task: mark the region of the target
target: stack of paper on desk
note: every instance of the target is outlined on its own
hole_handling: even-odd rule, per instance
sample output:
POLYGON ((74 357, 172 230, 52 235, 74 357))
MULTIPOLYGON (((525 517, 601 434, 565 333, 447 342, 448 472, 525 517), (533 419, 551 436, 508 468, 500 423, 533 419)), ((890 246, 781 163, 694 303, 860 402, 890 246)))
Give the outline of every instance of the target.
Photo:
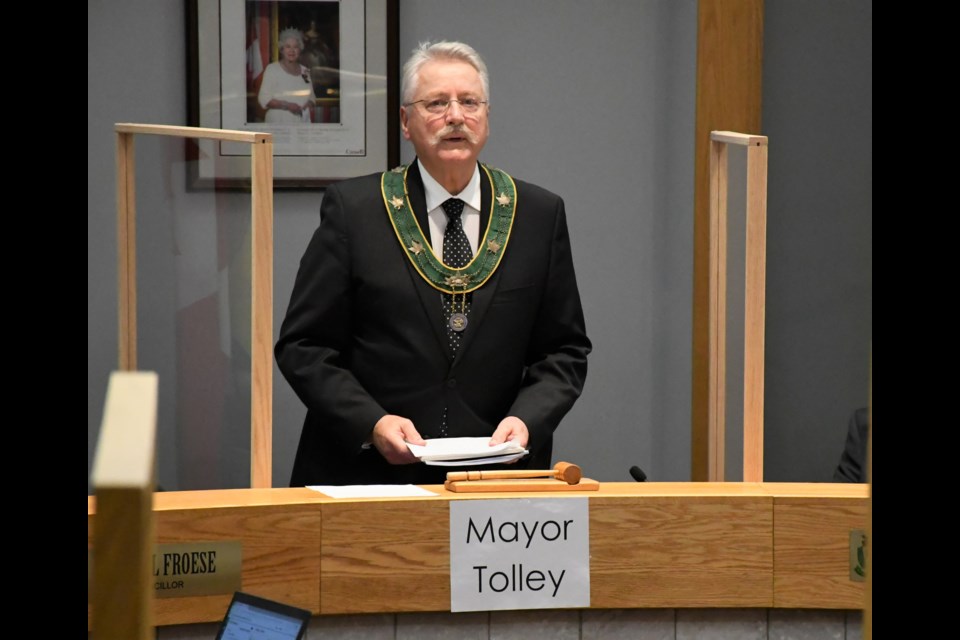
POLYGON ((456 438, 446 438, 428 439, 425 446, 406 443, 412 454, 428 465, 439 466, 469 466, 509 462, 517 459, 530 452, 511 441, 497 445, 489 446, 490 437, 460 437, 456 438))

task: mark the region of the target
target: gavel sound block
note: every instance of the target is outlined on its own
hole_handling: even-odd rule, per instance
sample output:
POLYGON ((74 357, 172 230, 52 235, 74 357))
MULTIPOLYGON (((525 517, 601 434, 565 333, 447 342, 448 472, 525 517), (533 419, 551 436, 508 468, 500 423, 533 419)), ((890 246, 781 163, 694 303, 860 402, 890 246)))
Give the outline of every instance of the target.
POLYGON ((444 486, 448 491, 457 492, 562 491, 594 491, 599 489, 599 483, 594 480, 582 478, 581 468, 573 463, 559 462, 550 470, 506 470, 449 472, 444 486))

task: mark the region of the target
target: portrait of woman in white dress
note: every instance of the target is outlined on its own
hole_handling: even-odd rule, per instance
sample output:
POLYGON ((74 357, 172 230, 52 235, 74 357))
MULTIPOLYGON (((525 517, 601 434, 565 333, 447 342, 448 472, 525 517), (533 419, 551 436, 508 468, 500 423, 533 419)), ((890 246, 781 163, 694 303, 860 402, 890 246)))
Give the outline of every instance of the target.
POLYGON ((265 68, 258 95, 258 101, 261 107, 266 110, 264 122, 276 124, 294 124, 311 122, 316 98, 309 68, 300 63, 300 57, 304 47, 303 35, 298 29, 288 28, 280 32, 278 40, 279 48, 279 60, 271 63, 265 68))

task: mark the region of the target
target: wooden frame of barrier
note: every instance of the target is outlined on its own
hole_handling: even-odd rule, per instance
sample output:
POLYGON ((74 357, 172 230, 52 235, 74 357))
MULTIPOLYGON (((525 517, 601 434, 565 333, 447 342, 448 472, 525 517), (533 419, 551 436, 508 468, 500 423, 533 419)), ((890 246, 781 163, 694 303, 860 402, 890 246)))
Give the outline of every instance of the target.
POLYGON ((709 362, 707 415, 708 435, 708 481, 721 481, 725 480, 725 451, 727 291, 727 246, 728 144, 746 146, 746 222, 744 310, 743 399, 743 482, 763 482, 764 332, 765 308, 767 137, 724 131, 712 131, 710 137, 710 235, 709 268, 709 362))
POLYGON ((129 371, 137 370, 136 208, 134 135, 155 135, 250 143, 251 153, 251 389, 251 488, 267 488, 272 486, 272 436, 273 364, 272 360, 273 316, 273 134, 191 127, 121 123, 115 125, 117 170, 118 244, 119 369, 129 371))
MULTIPOLYGON (((598 492, 553 494, 550 499, 587 496, 590 502, 591 608, 795 608, 862 609, 865 583, 850 581, 849 530, 862 527, 868 515, 868 485, 751 483, 653 483, 602 483, 598 492)), ((440 497, 420 498, 336 500, 305 488, 246 489, 157 493, 154 498, 157 544, 237 540, 243 544, 242 590, 308 609, 317 615, 449 611, 449 500, 503 498, 495 494, 454 494, 437 485, 426 486, 440 497)), ((157 626, 221 620, 232 594, 154 599, 154 618, 157 626)), ((96 498, 88 497, 88 538, 96 520, 96 498)), ((516 493, 510 497, 544 499, 543 493, 516 493)))

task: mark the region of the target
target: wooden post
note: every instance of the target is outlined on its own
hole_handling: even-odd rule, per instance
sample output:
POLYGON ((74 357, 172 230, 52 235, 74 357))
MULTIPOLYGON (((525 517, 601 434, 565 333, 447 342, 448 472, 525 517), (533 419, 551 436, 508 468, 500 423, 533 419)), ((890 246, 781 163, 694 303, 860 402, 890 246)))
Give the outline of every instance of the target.
POLYGON ((712 375, 709 316, 710 296, 710 178, 709 169, 711 150, 710 132, 718 130, 739 131, 759 131, 761 123, 761 101, 764 0, 698 0, 697 32, 696 107, 694 178, 694 235, 691 410, 691 481, 710 480, 710 444, 712 440, 708 418, 710 399, 710 379, 712 375))
POLYGON ((743 482, 763 482, 764 376, 765 330, 766 216, 767 168, 768 147, 766 138, 753 137, 747 147, 746 242, 745 276, 743 412, 744 426, 743 451, 743 482))
POLYGON ((123 638, 133 640, 150 640, 153 636, 152 552, 155 538, 152 504, 154 486, 158 379, 156 373, 119 371, 111 374, 92 476, 97 504, 97 515, 94 523, 91 631, 94 639, 123 638))
POLYGON ((116 136, 118 231, 117 235, 118 251, 118 351, 118 369, 128 371, 137 370, 136 335, 137 318, 136 281, 135 168, 133 134, 117 131, 116 136))
POLYGON ((273 302, 272 292, 273 276, 273 139, 266 139, 251 145, 252 223, 251 370, 251 488, 268 488, 272 486, 272 377, 273 369, 272 346, 273 333, 272 326, 273 302))
POLYGON ((711 139, 710 154, 710 194, 709 291, 709 360, 707 424, 708 428, 708 481, 725 481, 725 422, 726 340, 727 226, 728 153, 726 143, 711 139))

